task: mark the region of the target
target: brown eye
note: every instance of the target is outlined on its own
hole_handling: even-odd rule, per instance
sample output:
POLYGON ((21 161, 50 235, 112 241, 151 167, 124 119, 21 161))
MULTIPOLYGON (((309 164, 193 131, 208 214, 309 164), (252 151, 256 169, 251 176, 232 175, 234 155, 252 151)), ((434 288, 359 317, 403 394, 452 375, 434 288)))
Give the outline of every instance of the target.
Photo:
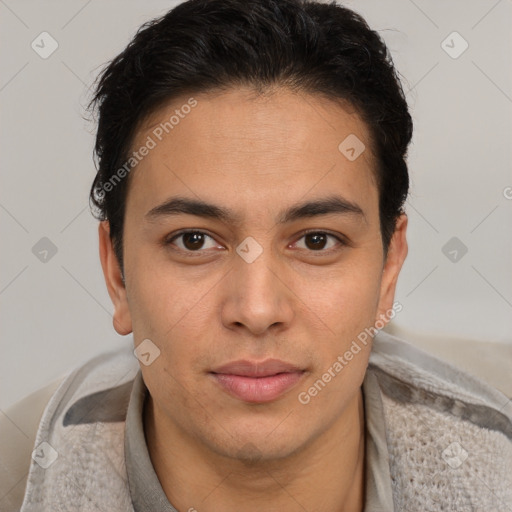
POLYGON ((204 243, 204 233, 192 232, 194 233, 186 233, 182 235, 183 239, 183 244, 186 248, 190 250, 194 250, 201 249, 204 243))
POLYGON ((327 242, 327 238, 326 234, 320 233, 309 234, 305 235, 305 244, 309 249, 316 250, 323 249, 327 242))
POLYGON ((207 234, 200 231, 187 231, 178 234, 169 239, 166 243, 168 245, 175 245, 184 252, 202 252, 202 250, 212 248, 218 247, 214 239, 207 234))
POLYGON ((337 245, 341 247, 346 244, 341 239, 334 235, 324 232, 310 232, 303 235, 296 243, 300 249, 305 249, 310 251, 323 252, 329 252, 337 245))

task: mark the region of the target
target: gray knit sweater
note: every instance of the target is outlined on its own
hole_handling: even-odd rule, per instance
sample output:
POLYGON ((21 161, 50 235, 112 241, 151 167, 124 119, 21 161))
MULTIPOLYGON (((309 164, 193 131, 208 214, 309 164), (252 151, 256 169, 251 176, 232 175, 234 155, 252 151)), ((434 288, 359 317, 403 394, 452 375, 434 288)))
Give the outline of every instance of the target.
MULTIPOLYGON (((484 383, 384 332, 379 332, 375 338, 363 389, 367 422, 367 464, 365 512, 400 511, 512 512, 512 403, 506 396, 484 383)), ((71 511, 146 512, 163 508, 147 508, 149 503, 165 503, 166 499, 145 453, 148 484, 136 481, 126 442, 127 410, 140 416, 140 410, 134 406, 133 391, 137 385, 143 387, 138 362, 129 350, 97 357, 68 376, 48 403, 40 423, 21 512, 71 511), (158 501, 145 501, 140 495, 148 486, 156 489, 158 501)), ((167 510, 176 510, 169 504, 167 510)))

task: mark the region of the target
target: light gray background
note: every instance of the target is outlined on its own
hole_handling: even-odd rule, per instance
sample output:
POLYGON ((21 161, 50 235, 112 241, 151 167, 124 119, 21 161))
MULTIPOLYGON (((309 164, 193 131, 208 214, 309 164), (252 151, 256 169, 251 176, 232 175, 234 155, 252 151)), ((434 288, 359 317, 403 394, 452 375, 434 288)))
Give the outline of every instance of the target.
MULTIPOLYGON (((0 411, 98 353, 132 342, 131 336, 121 337, 112 329, 112 307, 104 283, 98 256, 97 223, 88 211, 88 191, 95 173, 92 156, 94 126, 82 118, 83 106, 89 98, 89 88, 102 65, 121 51, 143 22, 168 10, 175 2, 153 1, 57 1, 47 2, 0 0, 1 104, 0 150, 1 166, 0 212, 1 261, 0 288, 1 353, 0 364, 0 411), (30 46, 43 31, 50 33, 60 46, 48 59, 42 59, 30 46), (44 264, 31 251, 42 237, 50 238, 58 252, 44 264)), ((404 305, 394 324, 401 329, 422 334, 512 344, 512 198, 511 152, 512 72, 512 0, 390 1, 352 1, 344 3, 362 14, 386 40, 403 79, 415 124, 415 133, 410 152, 411 194, 406 208, 409 215, 409 255, 400 279, 396 298, 404 305), (470 44, 467 50, 455 60, 440 45, 455 30, 470 44), (454 236, 466 245, 468 252, 455 264, 442 253, 443 246, 454 236)), ((457 52, 461 41, 447 42, 457 52)))

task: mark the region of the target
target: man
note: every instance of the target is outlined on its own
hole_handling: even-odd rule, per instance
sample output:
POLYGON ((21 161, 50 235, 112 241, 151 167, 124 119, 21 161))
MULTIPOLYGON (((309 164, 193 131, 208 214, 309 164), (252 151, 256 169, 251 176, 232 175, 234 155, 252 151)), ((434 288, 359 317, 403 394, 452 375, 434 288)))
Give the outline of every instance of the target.
POLYGON ((134 336, 136 360, 129 352, 100 356, 72 374, 61 386, 46 409, 35 444, 46 442, 58 456, 50 466, 32 465, 22 510, 253 511, 509 510, 512 505, 512 416, 507 397, 379 330, 402 308, 393 298, 399 273, 407 254, 405 202, 408 189, 406 154, 413 130, 404 95, 383 41, 356 13, 337 5, 295 0, 190 0, 142 27, 131 43, 101 74, 93 104, 99 109, 97 141, 98 172, 90 194, 98 216, 100 253, 106 284, 115 308, 113 322, 117 333, 134 336))

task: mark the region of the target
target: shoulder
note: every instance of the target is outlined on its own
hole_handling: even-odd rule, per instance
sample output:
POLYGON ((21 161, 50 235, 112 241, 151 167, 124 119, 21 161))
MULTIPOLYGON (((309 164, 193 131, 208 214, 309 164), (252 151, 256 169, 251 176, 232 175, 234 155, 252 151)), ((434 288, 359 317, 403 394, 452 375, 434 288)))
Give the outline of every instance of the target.
MULTIPOLYGON (((95 495, 95 486, 107 486, 111 488, 110 496, 117 499, 111 503, 100 503, 105 509, 118 510, 119 504, 128 506, 128 495, 125 491, 124 456, 123 447, 126 413, 134 379, 139 369, 138 362, 129 348, 100 355, 70 373, 60 385, 47 404, 38 428, 25 494, 22 511, 41 509, 58 509, 64 503, 81 503, 85 498, 81 484, 87 483, 88 491, 95 495)), ((100 492, 101 499, 109 501, 109 497, 100 492)))
POLYGON ((70 372, 51 397, 44 411, 39 427, 40 432, 49 432, 57 426, 63 426, 85 424, 95 422, 109 422, 122 421, 125 413, 133 380, 139 368, 138 363, 131 350, 123 349, 98 355, 81 366, 70 372))
MULTIPOLYGON (((381 331, 375 336, 370 359, 370 366, 381 376, 380 380, 384 383, 394 381, 400 389, 388 389, 396 398, 406 400, 406 394, 410 395, 416 390, 423 390, 438 394, 451 395, 455 398, 485 405, 500 410, 512 422, 512 409, 509 398, 491 385, 465 371, 418 348, 410 342, 381 331)), ((410 396, 410 401, 415 398, 410 396)))
POLYGON ((19 510, 23 497, 33 448, 38 428, 43 412, 51 397, 62 382, 62 377, 37 390, 6 409, 0 416, 0 430, 3 434, 0 438, 0 458, 3 466, 6 470, 0 482, 0 509, 19 510))
POLYGON ((418 349, 411 344, 381 331, 374 340, 368 371, 375 375, 381 394, 395 501, 398 508, 436 510, 440 502, 448 504, 455 510, 507 510, 512 504, 512 403, 504 394, 477 378, 449 364, 418 349))

